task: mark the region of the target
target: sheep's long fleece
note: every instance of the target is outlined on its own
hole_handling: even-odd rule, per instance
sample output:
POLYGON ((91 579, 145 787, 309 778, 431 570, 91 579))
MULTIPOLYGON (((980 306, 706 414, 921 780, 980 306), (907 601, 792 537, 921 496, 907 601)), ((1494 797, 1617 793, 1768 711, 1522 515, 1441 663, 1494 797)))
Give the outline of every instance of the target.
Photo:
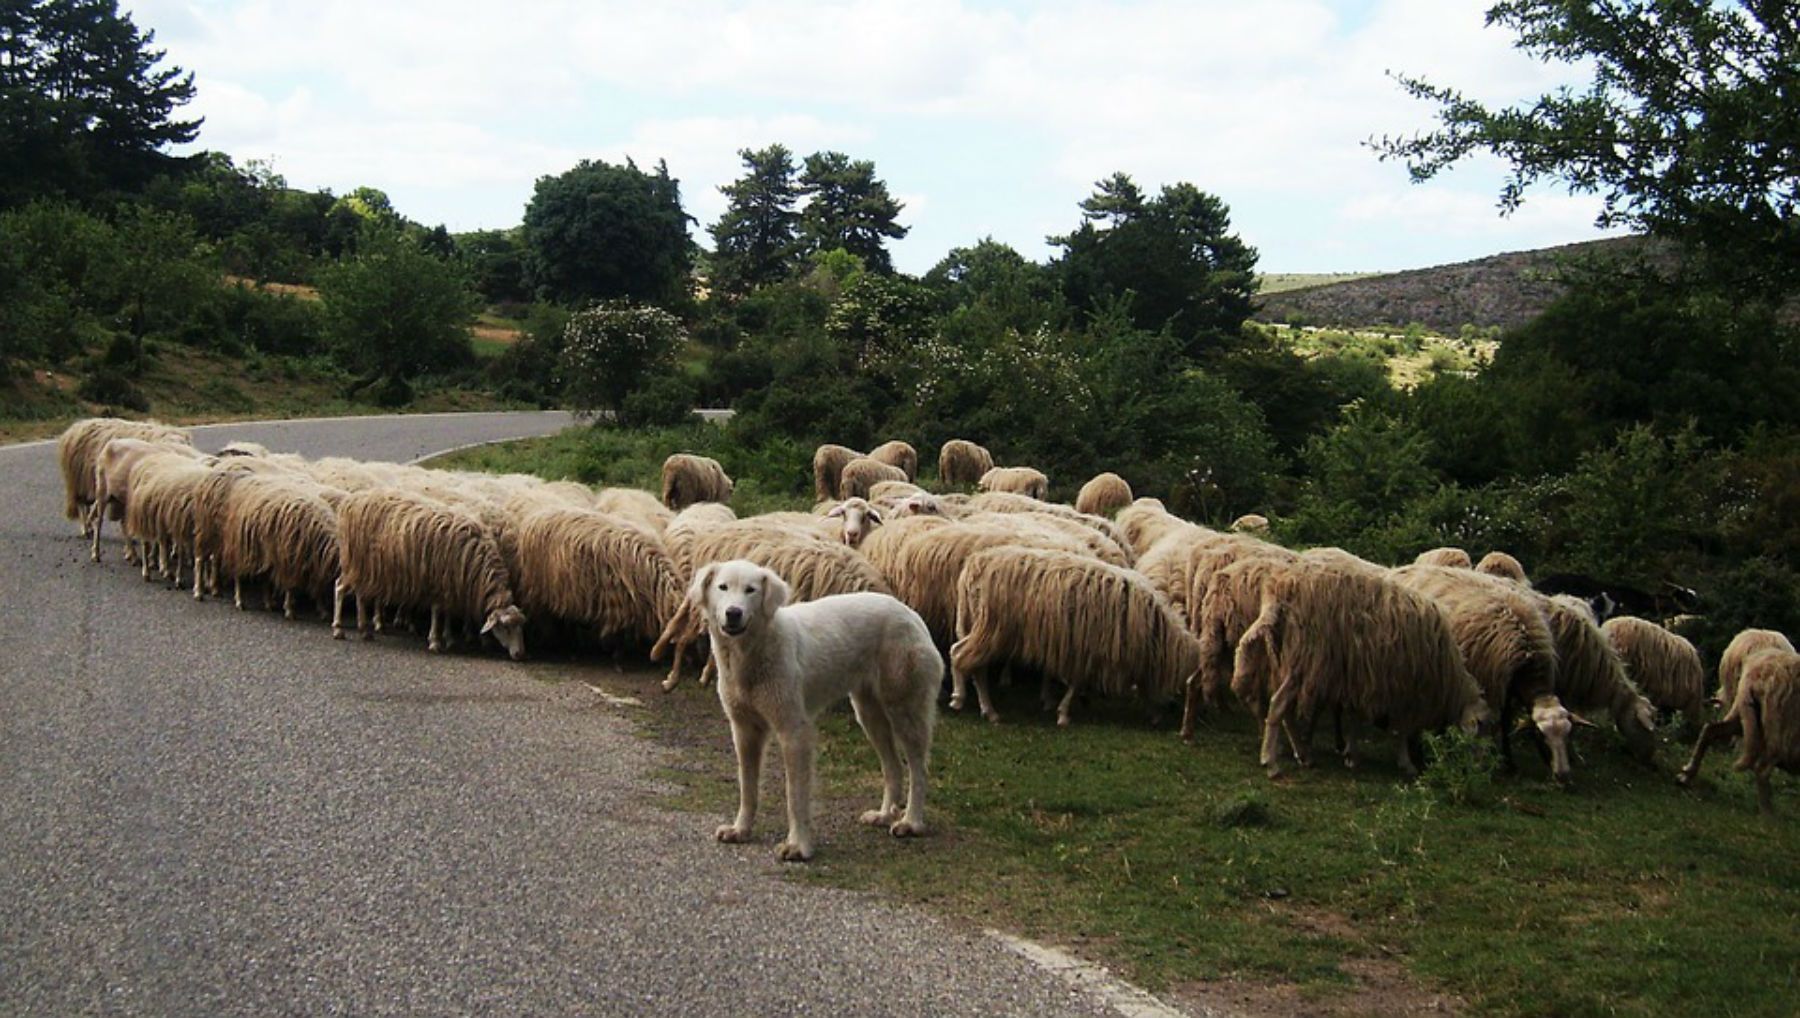
POLYGON ((340 507, 340 577, 344 587, 366 601, 412 608, 440 607, 453 616, 476 621, 513 603, 512 582, 491 531, 472 513, 423 496, 388 488, 351 494, 340 507))

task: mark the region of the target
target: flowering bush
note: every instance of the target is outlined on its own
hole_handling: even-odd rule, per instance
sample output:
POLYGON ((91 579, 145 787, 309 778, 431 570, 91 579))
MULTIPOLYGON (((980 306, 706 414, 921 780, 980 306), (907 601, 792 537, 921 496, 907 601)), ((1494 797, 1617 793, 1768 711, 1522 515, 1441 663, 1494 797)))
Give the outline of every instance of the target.
POLYGON ((627 397, 647 386, 653 378, 676 369, 675 356, 686 336, 679 319, 659 308, 622 301, 602 301, 572 316, 565 330, 556 379, 571 410, 582 416, 603 414, 622 424, 631 424, 627 397))

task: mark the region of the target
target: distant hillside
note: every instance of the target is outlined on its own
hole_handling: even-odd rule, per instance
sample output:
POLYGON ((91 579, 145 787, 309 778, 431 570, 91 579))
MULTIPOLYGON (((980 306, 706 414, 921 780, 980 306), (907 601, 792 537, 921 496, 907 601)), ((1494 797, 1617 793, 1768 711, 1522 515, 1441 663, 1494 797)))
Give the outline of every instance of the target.
POLYGON ((1507 253, 1457 264, 1420 269, 1263 294, 1257 320, 1352 328, 1382 324, 1403 326, 1417 321, 1438 332, 1452 333, 1465 324, 1511 328, 1532 318, 1559 296, 1563 288, 1554 280, 1558 264, 1572 257, 1625 255, 1642 246, 1639 238, 1617 238, 1530 251, 1507 253))

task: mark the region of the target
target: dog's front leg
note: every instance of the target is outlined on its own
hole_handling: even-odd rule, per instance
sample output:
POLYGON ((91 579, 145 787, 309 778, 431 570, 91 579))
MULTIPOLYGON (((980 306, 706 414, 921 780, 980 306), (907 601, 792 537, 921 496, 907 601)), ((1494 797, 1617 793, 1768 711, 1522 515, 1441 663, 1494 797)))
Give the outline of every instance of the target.
POLYGON ((777 849, 778 860, 789 862, 806 862, 813 857, 813 843, 811 827, 811 801, 816 753, 816 727, 808 720, 796 725, 792 729, 779 733, 786 775, 787 802, 789 826, 787 839, 777 849))
POLYGON ((730 720, 737 761, 740 802, 738 813, 734 823, 717 827, 715 835, 718 841, 729 843, 741 843, 749 840, 758 804, 761 765, 768 736, 768 728, 760 719, 753 716, 743 717, 731 716, 730 720))

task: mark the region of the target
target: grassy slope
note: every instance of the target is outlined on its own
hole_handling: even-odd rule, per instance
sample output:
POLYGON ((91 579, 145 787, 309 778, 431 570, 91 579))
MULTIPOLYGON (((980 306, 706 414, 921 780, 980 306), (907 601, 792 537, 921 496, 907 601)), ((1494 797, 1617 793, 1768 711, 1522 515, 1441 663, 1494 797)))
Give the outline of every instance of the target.
MULTIPOLYGON (((874 755, 842 711, 828 717, 822 755, 824 854, 800 878, 883 891, 969 920, 1067 944, 1152 987, 1186 994, 1219 980, 1254 1002, 1293 1001, 1344 1013, 1386 1013, 1395 1001, 1369 993, 1370 973, 1391 967, 1419 994, 1447 993, 1481 1014, 1791 1014, 1800 987, 1800 793, 1779 780, 1777 821, 1757 818, 1748 781, 1729 772, 1729 753, 1712 757, 1702 789, 1683 793, 1669 779, 1687 746, 1669 741, 1661 774, 1647 774, 1623 758, 1610 731, 1583 741, 1574 791, 1552 789, 1534 760, 1475 806, 1452 806, 1428 787, 1400 785, 1384 739, 1373 739, 1357 772, 1332 760, 1277 785, 1254 766, 1255 734, 1241 712, 1213 718, 1190 748, 1129 705, 1086 705, 1066 732, 1047 725, 1024 686, 1001 693, 1002 726, 950 714, 940 722, 933 763, 933 838, 901 844, 847 821, 878 788, 874 755)), ((455 464, 651 486, 661 456, 680 447, 731 455, 716 431, 682 430, 643 436, 575 433, 457 455, 455 464)), ((683 805, 723 816, 734 800, 728 739, 711 694, 688 686, 667 699, 647 687, 648 675, 629 689, 649 701, 649 728, 686 752, 674 775, 687 789, 683 805)), ((757 510, 804 504, 789 470, 769 484, 728 460, 757 510)), ((770 847, 778 833, 781 797, 773 775, 760 831, 770 847)))

